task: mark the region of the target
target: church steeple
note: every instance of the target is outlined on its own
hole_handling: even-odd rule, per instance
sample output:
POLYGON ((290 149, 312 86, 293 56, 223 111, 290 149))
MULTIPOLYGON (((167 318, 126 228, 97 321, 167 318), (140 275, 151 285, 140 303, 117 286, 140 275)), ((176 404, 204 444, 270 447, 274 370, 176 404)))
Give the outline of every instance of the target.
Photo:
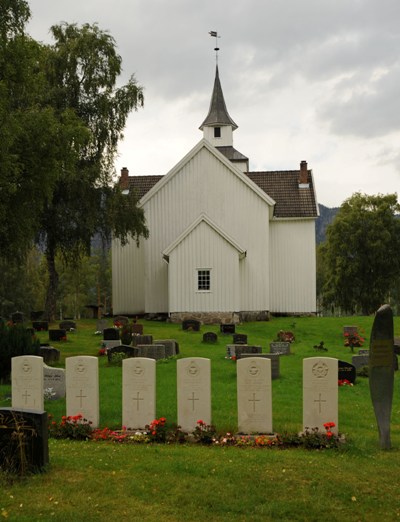
POLYGON ((233 141, 232 132, 238 128, 236 124, 230 116, 227 110, 225 102, 219 77, 218 65, 217 64, 213 91, 211 99, 209 111, 207 116, 199 128, 203 131, 204 138, 208 139, 214 146, 233 146, 233 141))

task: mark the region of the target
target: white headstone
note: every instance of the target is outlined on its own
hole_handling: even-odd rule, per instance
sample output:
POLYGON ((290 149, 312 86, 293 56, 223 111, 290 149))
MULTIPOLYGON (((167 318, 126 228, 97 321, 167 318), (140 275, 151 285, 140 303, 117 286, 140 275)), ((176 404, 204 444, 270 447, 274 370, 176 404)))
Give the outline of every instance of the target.
POLYGON ((238 432, 247 434, 254 433, 260 433, 267 434, 272 433, 272 403, 271 380, 271 360, 264 358, 251 357, 237 360, 237 393, 238 415, 238 432))
POLYGON ((59 368, 50 367, 43 363, 43 391, 52 390, 49 392, 53 399, 57 399, 64 398, 66 394, 66 386, 65 369, 59 368))
POLYGON ((265 359, 258 357, 251 357, 243 359, 239 359, 236 364, 237 376, 238 425, 239 433, 272 433, 272 418, 271 363, 270 359, 265 359))
POLYGON ((66 358, 66 404, 67 416, 74 416, 80 414, 87 420, 92 422, 92 426, 96 428, 99 424, 99 390, 98 367, 98 361, 97 357, 89 356, 78 356, 66 358))
POLYGON ((334 422, 335 426, 331 431, 336 434, 338 433, 338 360, 333 358, 325 357, 312 357, 303 360, 303 430, 317 428, 321 431, 325 432, 324 424, 328 422, 334 422))
POLYGON ((12 357, 12 408, 17 409, 21 409, 44 410, 43 383, 43 358, 38 356, 26 356, 12 357))
POLYGON ((129 429, 143 429, 155 419, 156 413, 156 362, 153 358, 128 358, 122 361, 122 423, 129 429))
POLYGON ((210 360, 205 358, 194 358, 183 358, 177 361, 177 391, 178 413, 178 425, 180 425, 183 431, 190 432, 195 429, 198 420, 202 420, 207 424, 211 424, 211 367, 210 360))

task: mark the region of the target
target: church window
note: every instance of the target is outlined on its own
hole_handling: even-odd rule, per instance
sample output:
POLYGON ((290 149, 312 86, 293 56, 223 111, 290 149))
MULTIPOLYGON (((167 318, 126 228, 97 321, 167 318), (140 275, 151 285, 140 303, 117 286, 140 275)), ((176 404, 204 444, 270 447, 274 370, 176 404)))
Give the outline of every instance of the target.
POLYGON ((198 269, 197 272, 197 290, 200 291, 210 291, 211 287, 211 271, 208 269, 198 269))
POLYGON ((216 138, 220 138, 221 136, 221 127, 214 127, 214 137, 216 138))

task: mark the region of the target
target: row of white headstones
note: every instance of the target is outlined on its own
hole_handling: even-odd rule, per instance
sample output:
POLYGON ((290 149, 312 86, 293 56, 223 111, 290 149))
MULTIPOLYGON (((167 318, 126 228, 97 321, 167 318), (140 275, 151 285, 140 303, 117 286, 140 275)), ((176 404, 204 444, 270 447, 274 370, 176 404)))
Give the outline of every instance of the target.
MULTIPOLYGON (((272 408, 271 360, 262 358, 252 357, 237 361, 237 386, 238 432, 247 434, 256 433, 273 434, 272 408)), ((324 432, 324 423, 333 422, 336 426, 331 430, 338 434, 338 359, 326 357, 312 357, 303 360, 303 430, 317 428, 324 432)), ((211 363, 209 359, 192 357, 177 360, 177 422, 183 431, 190 432, 194 430, 199 420, 211 425, 212 419, 211 396, 211 363)), ((156 361, 148 358, 130 358, 122 361, 122 424, 129 429, 143 429, 156 418, 156 361)), ((89 356, 77 356, 66 358, 66 416, 74 416, 80 414, 96 428, 100 424, 98 358, 89 356)), ((23 409, 44 410, 43 385, 43 358, 35 356, 21 356, 12 358, 12 409, 23 409)))

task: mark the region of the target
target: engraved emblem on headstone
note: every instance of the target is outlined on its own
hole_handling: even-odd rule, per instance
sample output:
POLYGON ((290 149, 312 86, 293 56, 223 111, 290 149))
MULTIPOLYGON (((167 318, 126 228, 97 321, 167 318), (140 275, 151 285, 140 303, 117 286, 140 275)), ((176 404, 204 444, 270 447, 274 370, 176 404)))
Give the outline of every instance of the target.
POLYGON ((199 368, 197 365, 194 361, 192 361, 187 368, 187 370, 188 374, 192 376, 196 376, 199 372, 199 368))
POLYGON ((144 369, 140 363, 141 362, 137 362, 134 367, 134 373, 139 376, 144 374, 145 370, 144 369))
POLYGON ((317 378, 323 378, 327 376, 329 370, 327 365, 323 362, 319 362, 313 365, 312 371, 313 375, 317 378))
POLYGON ((249 366, 248 371, 251 376, 256 376, 260 373, 260 369, 258 365, 255 363, 251 363, 249 366))
POLYGON ((24 360, 22 367, 23 372, 26 374, 31 373, 32 369, 32 368, 30 364, 27 360, 24 360))
POLYGON ((75 372, 79 374, 81 374, 85 373, 86 369, 85 365, 82 362, 78 362, 75 367, 75 372))

